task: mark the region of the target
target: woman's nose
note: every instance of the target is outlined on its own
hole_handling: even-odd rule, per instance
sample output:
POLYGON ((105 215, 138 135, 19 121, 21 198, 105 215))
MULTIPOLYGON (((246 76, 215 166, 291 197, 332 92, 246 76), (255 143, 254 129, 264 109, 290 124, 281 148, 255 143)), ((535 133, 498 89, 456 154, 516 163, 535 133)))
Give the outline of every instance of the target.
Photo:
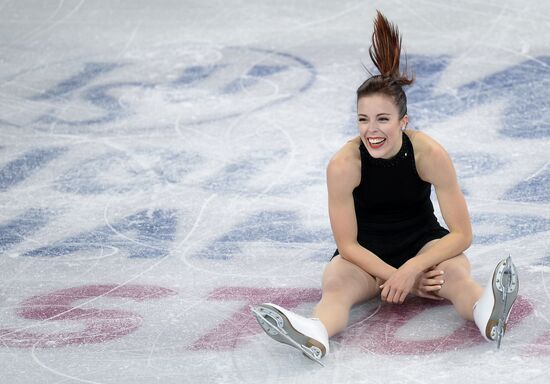
POLYGON ((378 129, 378 124, 374 123, 371 123, 367 124, 367 132, 372 133, 372 132, 376 132, 380 129, 378 129))

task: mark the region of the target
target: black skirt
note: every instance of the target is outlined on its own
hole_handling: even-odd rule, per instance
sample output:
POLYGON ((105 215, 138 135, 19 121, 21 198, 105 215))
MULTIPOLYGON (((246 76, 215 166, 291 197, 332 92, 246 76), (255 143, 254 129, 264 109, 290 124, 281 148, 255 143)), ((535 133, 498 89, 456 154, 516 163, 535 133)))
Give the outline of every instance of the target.
MULTIPOLYGON (((367 228, 360 228, 358 231, 358 243, 371 252, 393 267, 398 268, 406 262, 417 255, 424 245, 433 240, 442 238, 450 232, 440 225, 435 216, 431 216, 427 221, 412 223, 403 223, 391 225, 384 224, 382 228, 370 224, 367 228)), ((340 253, 337 248, 331 259, 340 253)))

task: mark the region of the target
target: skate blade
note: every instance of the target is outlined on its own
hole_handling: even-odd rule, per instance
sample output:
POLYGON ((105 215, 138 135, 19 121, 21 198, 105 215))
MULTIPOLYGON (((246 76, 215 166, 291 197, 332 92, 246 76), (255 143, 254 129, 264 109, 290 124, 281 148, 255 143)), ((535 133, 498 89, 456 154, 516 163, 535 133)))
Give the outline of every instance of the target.
POLYGON ((272 338, 277 341, 294 347, 300 350, 307 357, 324 367, 326 365, 319 359, 326 354, 325 347, 317 341, 306 336, 294 329, 286 316, 274 307, 266 305, 262 305, 257 307, 249 306, 263 330, 272 338))
POLYGON ((516 268, 512 261, 510 256, 505 260, 500 262, 495 271, 492 285, 494 301, 494 306, 485 330, 487 338, 497 341, 497 348, 500 348, 501 340, 506 331, 508 318, 519 291, 519 281, 516 268))

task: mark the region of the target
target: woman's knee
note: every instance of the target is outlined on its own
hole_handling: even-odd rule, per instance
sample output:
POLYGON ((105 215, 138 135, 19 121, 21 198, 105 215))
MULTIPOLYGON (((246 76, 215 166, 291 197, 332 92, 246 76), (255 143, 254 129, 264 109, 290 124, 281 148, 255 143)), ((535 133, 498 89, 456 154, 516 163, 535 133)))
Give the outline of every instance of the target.
POLYGON ((323 294, 331 293, 335 294, 336 293, 344 293, 350 289, 350 281, 345 276, 341 275, 329 275, 324 278, 322 286, 323 294))
POLYGON ((442 270, 444 273, 444 279, 446 283, 457 281, 462 281, 470 278, 470 264, 467 258, 463 253, 461 255, 454 257, 439 264, 436 268, 442 270))
POLYGON ((343 259, 337 256, 327 267, 324 273, 322 287, 324 296, 329 295, 336 295, 341 296, 343 300, 356 301, 372 294, 377 289, 376 280, 358 267, 343 259))

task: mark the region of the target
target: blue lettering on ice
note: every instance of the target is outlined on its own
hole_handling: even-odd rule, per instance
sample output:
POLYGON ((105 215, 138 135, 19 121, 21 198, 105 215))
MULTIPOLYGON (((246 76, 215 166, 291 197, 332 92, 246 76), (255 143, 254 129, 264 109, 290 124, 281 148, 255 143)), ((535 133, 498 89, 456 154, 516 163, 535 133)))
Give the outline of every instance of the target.
POLYGON ((191 85, 199 81, 204 80, 211 76, 215 71, 223 67, 222 65, 214 65, 202 66, 196 65, 198 66, 192 66, 185 68, 182 74, 178 79, 173 82, 174 85, 179 85, 186 86, 191 85))
POLYGON ((28 210, 4 224, 0 224, 0 251, 4 251, 24 241, 27 237, 32 235, 45 226, 49 221, 52 214, 49 210, 33 208, 28 210))
POLYGON ((490 244, 501 243, 510 240, 550 230, 550 219, 546 219, 541 217, 526 215, 510 215, 488 214, 476 214, 472 216, 472 222, 474 229, 474 243, 481 244, 490 244), (481 230, 483 228, 491 230, 491 233, 487 234, 485 230, 481 230), (480 230, 475 230, 478 226, 480 230), (480 235, 479 233, 485 233, 480 235))
POLYGON ((3 119, 0 119, 0 125, 2 125, 10 127, 21 128, 19 127, 21 126, 16 124, 3 119))
POLYGON ((548 68, 550 64, 550 57, 538 57, 487 77, 481 84, 471 83, 465 87, 468 97, 469 105, 475 106, 479 103, 504 98, 507 102, 500 131, 504 135, 515 138, 526 138, 530 139, 550 137, 550 110, 548 106, 548 99, 550 95, 550 90, 547 83, 541 80, 548 77, 548 68))
POLYGON ((298 63, 309 71, 310 75, 307 82, 305 82, 299 90, 300 93, 306 91, 312 86, 316 79, 317 75, 317 71, 313 64, 307 61, 302 58, 288 53, 257 49, 255 50, 259 51, 263 51, 270 54, 275 54, 279 56, 287 58, 294 61, 298 63))
MULTIPOLYGON (((126 192, 131 187, 124 185, 118 186, 112 182, 102 181, 99 176, 103 173, 106 173, 112 167, 122 167, 128 163, 127 157, 117 153, 107 153, 98 157, 85 160, 80 163, 75 167, 68 170, 58 177, 55 183, 55 188, 64 192, 77 193, 85 195, 90 194, 98 194, 106 191, 115 192, 126 192)), ((118 178, 118 181, 127 182, 118 178)))
POLYGON ((252 67, 247 73, 248 76, 257 77, 264 77, 271 76, 278 73, 288 70, 288 66, 284 65, 259 65, 259 64, 252 67))
POLYGON ((222 93, 227 94, 235 93, 240 91, 248 87, 254 86, 258 83, 258 79, 261 78, 271 76, 280 72, 288 70, 289 66, 275 65, 255 65, 247 72, 246 76, 239 77, 228 84, 223 88, 222 93))
POLYGON ((174 240, 177 227, 177 218, 175 210, 163 210, 159 209, 152 211, 142 211, 128 217, 112 225, 99 227, 89 232, 80 234, 49 246, 36 249, 25 254, 24 256, 41 257, 56 257, 70 254, 80 251, 108 248, 123 249, 127 251, 130 258, 157 258, 169 255, 170 243, 174 240))
POLYGON ((547 164, 544 171, 526 180, 519 183, 511 189, 505 194, 504 199, 515 201, 525 201, 545 203, 550 202, 550 168, 547 164))
POLYGON ((439 82, 442 75, 449 63, 449 56, 432 56, 412 55, 408 57, 411 65, 414 69, 416 77, 419 81, 415 82, 413 86, 407 89, 407 93, 409 113, 410 117, 416 119, 418 115, 422 116, 429 112, 431 118, 433 114, 443 117, 448 117, 448 105, 445 99, 438 103, 433 94, 435 88, 439 82))
POLYGON ((487 175, 492 173, 499 169, 504 164, 497 157, 488 153, 479 152, 479 153, 474 152, 470 153, 452 153, 451 157, 456 168, 457 175, 459 180, 466 178, 477 177, 487 175))
POLYGON ((220 192, 234 192, 242 194, 249 192, 257 192, 257 187, 252 188, 248 185, 252 178, 258 174, 270 164, 286 156, 288 152, 287 150, 281 150, 277 151, 266 151, 259 153, 254 153, 248 154, 246 158, 229 164, 215 174, 204 183, 205 190, 220 192))
MULTIPOLYGON (((171 87, 176 91, 180 87, 187 87, 208 79, 216 72, 231 65, 227 63, 208 65, 196 65, 185 68, 180 76, 175 81, 159 82, 154 80, 113 82, 108 80, 102 84, 97 84, 98 80, 108 74, 127 65, 120 63, 92 63, 85 63, 83 68, 77 73, 61 81, 47 90, 34 96, 30 100, 52 100, 51 109, 35 118, 32 123, 51 125, 60 124, 71 126, 86 126, 98 124, 104 124, 126 118, 140 112, 132 110, 120 104, 116 97, 110 96, 111 92, 123 88, 131 87, 156 89, 159 85, 171 87), (73 101, 77 96, 86 102, 101 109, 97 117, 72 120, 58 116, 67 101, 73 101), (80 95, 75 95, 76 91, 80 91, 80 95)), ((243 75, 223 86, 217 91, 223 94, 233 94, 255 85, 259 79, 275 75, 293 69, 292 65, 275 65, 256 64, 243 75)), ((226 47, 238 51, 258 52, 265 53, 266 57, 285 58, 310 72, 296 92, 303 93, 314 83, 316 76, 315 66, 301 58, 290 54, 270 50, 236 47, 226 47)), ((192 124, 199 124, 238 116, 241 112, 228 112, 218 116, 210 116, 204 119, 193 120, 192 124)), ((253 110, 258 110, 287 100, 295 96, 295 91, 258 105, 253 110)), ((166 87, 162 87, 158 92, 164 92, 166 87)), ((183 100, 179 94, 176 99, 183 100)), ((5 124, 12 123, 1 121, 5 124)))
POLYGON ((34 149, 26 153, 14 160, 9 162, 0 168, 0 191, 4 191, 20 183, 32 175, 37 170, 43 167, 48 163, 67 150, 63 148, 56 147, 52 148, 34 149))
POLYGON ((48 99, 63 96, 69 94, 74 91, 83 88, 99 77, 114 70, 120 66, 120 64, 110 63, 86 63, 82 71, 67 79, 62 81, 50 89, 41 94, 34 97, 33 99, 38 100, 48 99))
POLYGON ((414 125, 420 128, 427 123, 433 124, 438 119, 444 119, 489 102, 506 100, 506 104, 500 133, 506 136, 516 138, 544 138, 550 136, 550 110, 547 106, 547 101, 550 96, 550 90, 542 80, 547 76, 550 63, 550 57, 539 57, 535 59, 529 60, 458 88, 456 94, 450 94, 446 93, 435 95, 433 91, 440 79, 450 60, 448 56, 431 57, 412 55, 408 57, 415 69, 417 77, 420 81, 408 91, 409 111, 414 125))
MULTIPOLYGON (((470 153, 452 153, 451 155, 457 174, 458 180, 465 180, 463 179, 478 177, 491 174, 500 168, 504 164, 495 156, 487 153, 479 152, 474 152, 470 153)), ((468 190, 462 189, 464 195, 468 196, 469 194, 468 190)))
POLYGON ((57 123, 68 124, 78 126, 107 123, 130 116, 132 114, 129 110, 122 107, 118 99, 109 95, 110 91, 115 89, 132 87, 143 88, 150 88, 154 85, 138 82, 120 82, 104 85, 100 85, 92 87, 84 91, 83 99, 103 110, 104 113, 95 118, 79 120, 68 120, 56 117, 54 114, 46 114, 39 117, 37 121, 46 124, 57 123))
POLYGON ((109 152, 97 157, 85 160, 68 170, 58 177, 54 184, 56 189, 65 192, 78 193, 83 195, 96 194, 107 192, 121 193, 136 190, 145 190, 160 185, 179 183, 202 159, 197 155, 184 152, 175 152, 159 150, 147 150, 134 150, 130 155, 122 152, 109 152), (146 164, 142 164, 132 157, 146 157, 146 164), (109 177, 109 173, 117 173, 117 178, 109 177))
POLYGON ((263 242, 285 244, 307 243, 308 244, 328 241, 332 238, 329 233, 321 231, 313 231, 305 229, 301 224, 297 214, 290 211, 275 211, 273 212, 261 212, 251 217, 218 239, 200 255, 205 258, 227 260, 242 253, 240 246, 244 243, 263 242))

